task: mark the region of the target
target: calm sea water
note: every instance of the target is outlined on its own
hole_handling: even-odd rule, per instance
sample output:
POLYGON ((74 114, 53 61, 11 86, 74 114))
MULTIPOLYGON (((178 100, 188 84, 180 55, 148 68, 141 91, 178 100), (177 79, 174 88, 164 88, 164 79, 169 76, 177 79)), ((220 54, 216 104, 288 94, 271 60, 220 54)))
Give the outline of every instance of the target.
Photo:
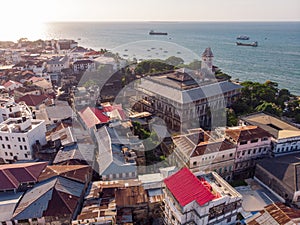
MULTIPOLYGON (((214 54, 214 64, 218 66, 225 72, 229 74, 234 78, 239 78, 241 81, 246 80, 258 81, 263 82, 267 80, 272 80, 279 83, 280 88, 287 88, 294 94, 300 95, 300 22, 242 22, 218 22, 140 22, 138 23, 90 22, 88 23, 49 23, 45 25, 44 33, 41 34, 41 38, 71 38, 77 40, 80 45, 93 48, 97 50, 101 48, 114 49, 121 45, 136 41, 149 40, 165 41, 177 44, 191 50, 200 57, 201 54, 206 47, 211 47, 214 54), (235 42, 238 35, 246 35, 250 36, 249 42, 254 41, 258 41, 259 47, 236 46, 235 42), (150 30, 168 32, 169 36, 154 36, 148 35, 150 30)), ((154 51, 156 46, 152 46, 154 49, 147 49, 148 53, 147 57, 157 58, 164 55, 154 51)), ((182 53, 177 51, 177 55, 182 53)), ((159 49, 164 52, 162 48, 159 49)))

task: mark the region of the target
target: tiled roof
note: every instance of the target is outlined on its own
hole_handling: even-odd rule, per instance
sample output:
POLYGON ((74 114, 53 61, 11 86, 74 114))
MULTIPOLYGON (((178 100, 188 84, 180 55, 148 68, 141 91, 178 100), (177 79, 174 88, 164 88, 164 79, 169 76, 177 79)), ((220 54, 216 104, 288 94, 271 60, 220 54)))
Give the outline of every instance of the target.
POLYGON ((0 165, 0 191, 3 190, 9 190, 18 188, 20 184, 30 182, 36 182, 38 179, 38 177, 46 166, 48 164, 45 162, 41 162, 37 163, 22 163, 18 164, 0 165))
POLYGON ((37 95, 27 94, 25 95, 20 98, 19 98, 17 102, 19 102, 23 101, 27 104, 25 105, 32 106, 37 106, 41 104, 47 99, 48 99, 48 96, 44 95, 37 95))
POLYGON ((169 190, 181 206, 185 206, 193 201, 195 201, 201 206, 214 199, 215 197, 201 182, 196 176, 192 174, 190 170, 188 168, 184 168, 179 171, 171 176, 165 179, 164 182, 169 190))
POLYGON ((259 138, 267 137, 271 137, 271 135, 266 131, 259 127, 255 126, 240 126, 242 127, 234 128, 230 128, 225 130, 226 135, 233 139, 236 142, 244 141, 248 141, 259 138))
POLYGON ((194 150, 191 155, 191 157, 195 157, 200 155, 207 154, 214 152, 230 150, 230 149, 234 149, 236 146, 236 145, 232 143, 227 140, 222 140, 224 141, 213 142, 209 143, 207 142, 197 146, 194 150))
POLYGON ((10 87, 10 86, 15 84, 19 85, 23 85, 22 84, 16 81, 8 80, 10 81, 8 81, 2 85, 6 88, 10 87))

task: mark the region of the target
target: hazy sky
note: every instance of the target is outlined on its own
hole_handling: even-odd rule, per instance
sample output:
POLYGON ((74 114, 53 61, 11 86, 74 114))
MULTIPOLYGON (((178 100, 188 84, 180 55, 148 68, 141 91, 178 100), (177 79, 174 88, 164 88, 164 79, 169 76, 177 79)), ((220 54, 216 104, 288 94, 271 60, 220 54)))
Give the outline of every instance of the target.
POLYGON ((300 0, 204 0, 111 0, 2 0, 1 3, 0 25, 4 23, 14 23, 56 21, 296 21, 300 21, 300 0))

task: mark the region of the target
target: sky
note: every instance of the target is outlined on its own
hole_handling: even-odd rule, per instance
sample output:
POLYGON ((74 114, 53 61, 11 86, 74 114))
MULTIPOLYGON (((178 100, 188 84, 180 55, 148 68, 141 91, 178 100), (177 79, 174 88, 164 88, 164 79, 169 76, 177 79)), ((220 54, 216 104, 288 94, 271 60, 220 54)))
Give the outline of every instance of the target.
POLYGON ((109 0, 15 0, 1 0, 0 26, 6 26, 20 24, 33 24, 51 21, 300 21, 300 0, 204 0, 109 0))

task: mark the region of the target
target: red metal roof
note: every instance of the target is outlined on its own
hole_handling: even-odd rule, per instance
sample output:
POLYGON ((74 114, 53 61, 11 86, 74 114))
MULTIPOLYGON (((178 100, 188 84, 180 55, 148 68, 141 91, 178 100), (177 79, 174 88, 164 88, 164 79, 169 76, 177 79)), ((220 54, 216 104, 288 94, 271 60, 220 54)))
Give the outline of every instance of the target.
POLYGON ((201 182, 188 168, 184 168, 179 171, 173 175, 165 179, 164 182, 166 186, 170 191, 182 207, 183 206, 184 206, 195 200, 201 206, 214 199, 215 197, 201 182))
POLYGON ((84 122, 89 129, 97 124, 104 123, 108 122, 110 118, 107 116, 103 114, 103 110, 101 110, 97 108, 87 107, 87 108, 79 112, 79 114, 84 122))
POLYGON ((45 162, 41 162, 37 163, 28 163, 12 164, 0 165, 0 190, 10 190, 18 188, 21 183, 34 182, 38 181, 38 177, 46 166, 48 164, 45 162))

